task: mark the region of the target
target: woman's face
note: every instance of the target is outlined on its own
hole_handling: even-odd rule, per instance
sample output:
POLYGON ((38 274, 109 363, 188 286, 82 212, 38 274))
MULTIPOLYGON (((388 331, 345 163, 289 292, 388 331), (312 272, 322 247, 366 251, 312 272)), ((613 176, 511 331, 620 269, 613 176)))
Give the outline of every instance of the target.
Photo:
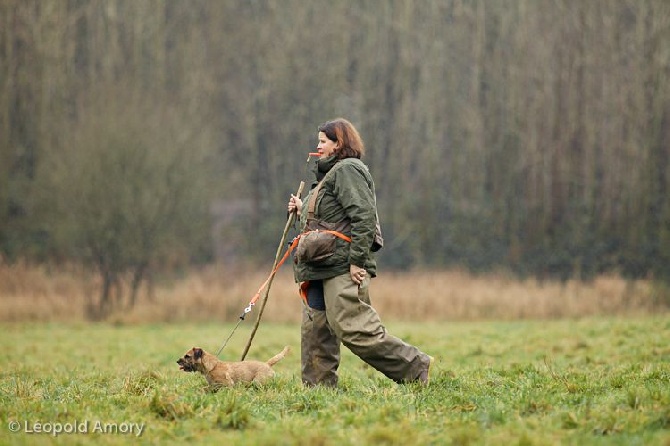
POLYGON ((317 150, 320 155, 320 158, 325 158, 332 155, 338 148, 338 146, 336 142, 329 139, 324 132, 318 132, 318 138, 319 144, 318 142, 317 150))

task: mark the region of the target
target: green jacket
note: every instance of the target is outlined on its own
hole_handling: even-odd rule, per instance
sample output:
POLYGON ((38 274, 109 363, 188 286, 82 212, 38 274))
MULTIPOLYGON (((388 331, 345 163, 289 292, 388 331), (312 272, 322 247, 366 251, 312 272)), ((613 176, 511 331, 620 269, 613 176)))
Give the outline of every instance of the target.
MULTIPOLYGON (((326 174, 316 202, 315 217, 323 221, 336 224, 349 220, 351 231, 346 234, 352 238, 350 243, 338 238, 336 251, 334 255, 317 264, 295 264, 294 271, 296 281, 317 280, 329 278, 348 273, 351 264, 365 268, 373 278, 376 274, 376 262, 371 249, 375 237, 377 212, 374 183, 368 168, 360 159, 348 158, 338 161, 335 156, 317 160, 317 177, 319 172, 326 174), (327 173, 336 163, 340 164, 329 176, 327 173)), ((304 198, 300 221, 300 231, 304 232, 307 222, 307 204, 314 189, 304 198)))

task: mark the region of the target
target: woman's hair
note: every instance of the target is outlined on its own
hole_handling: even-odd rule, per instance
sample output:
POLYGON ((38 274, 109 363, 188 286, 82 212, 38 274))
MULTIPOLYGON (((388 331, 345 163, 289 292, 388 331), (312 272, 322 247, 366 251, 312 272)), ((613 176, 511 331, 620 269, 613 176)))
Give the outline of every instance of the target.
POLYGON ((339 148, 335 153, 339 159, 350 158, 356 158, 360 159, 364 154, 365 150, 364 144, 357 130, 348 120, 342 118, 338 118, 324 123, 318 127, 318 131, 324 133, 328 139, 339 144, 339 148))

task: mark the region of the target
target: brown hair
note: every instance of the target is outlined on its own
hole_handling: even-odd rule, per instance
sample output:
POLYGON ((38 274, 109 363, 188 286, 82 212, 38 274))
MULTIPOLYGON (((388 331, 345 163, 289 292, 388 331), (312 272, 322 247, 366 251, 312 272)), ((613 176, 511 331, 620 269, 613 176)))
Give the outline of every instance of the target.
POLYGON ((357 130, 348 120, 341 118, 338 118, 324 123, 318 127, 318 131, 324 133, 328 139, 335 142, 339 145, 339 149, 335 153, 339 159, 350 158, 356 158, 360 159, 364 154, 365 150, 364 144, 357 130))

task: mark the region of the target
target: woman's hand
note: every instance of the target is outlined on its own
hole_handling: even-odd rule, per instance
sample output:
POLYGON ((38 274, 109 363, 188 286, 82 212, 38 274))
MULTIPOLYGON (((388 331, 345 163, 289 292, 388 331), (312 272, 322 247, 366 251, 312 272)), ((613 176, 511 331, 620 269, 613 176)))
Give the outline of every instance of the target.
POLYGON ((296 212, 296 215, 299 216, 301 215, 301 210, 303 203, 301 199, 294 195, 292 193, 288 203, 288 212, 291 213, 296 212))
POLYGON ((350 264, 350 275, 353 282, 360 286, 362 283, 367 273, 365 269, 352 264, 351 266, 350 264))

